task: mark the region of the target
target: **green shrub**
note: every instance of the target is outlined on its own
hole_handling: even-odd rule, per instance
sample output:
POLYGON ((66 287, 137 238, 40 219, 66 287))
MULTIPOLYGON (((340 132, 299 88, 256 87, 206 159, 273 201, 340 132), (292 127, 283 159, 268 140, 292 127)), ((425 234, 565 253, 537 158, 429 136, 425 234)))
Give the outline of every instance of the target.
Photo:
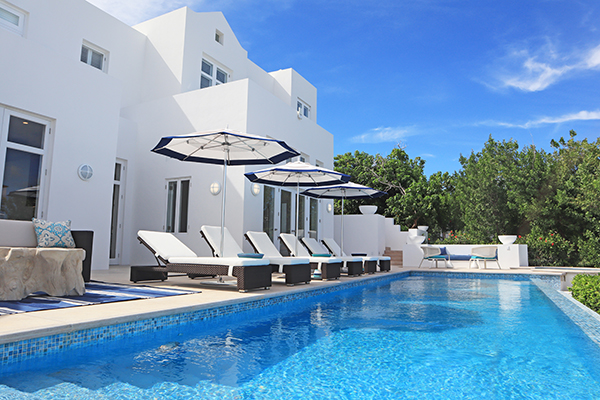
POLYGON ((600 275, 592 275, 580 274, 575 276, 572 282, 572 287, 568 289, 571 291, 574 298, 595 312, 600 313, 600 275))
POLYGON ((570 266, 575 265, 574 255, 576 255, 575 246, 557 232, 545 232, 535 226, 529 234, 519 238, 516 243, 528 245, 529 266, 570 266))

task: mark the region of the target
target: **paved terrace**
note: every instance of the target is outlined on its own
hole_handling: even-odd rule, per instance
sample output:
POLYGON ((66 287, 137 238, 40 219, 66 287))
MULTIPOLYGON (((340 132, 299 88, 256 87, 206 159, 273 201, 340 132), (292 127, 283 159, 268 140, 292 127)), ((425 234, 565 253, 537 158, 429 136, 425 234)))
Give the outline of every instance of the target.
MULTIPOLYGON (((199 280, 192 280, 185 276, 174 276, 165 281, 147 281, 138 283, 142 285, 183 289, 198 292, 193 294, 149 299, 132 300, 120 302, 32 312, 0 316, 0 344, 8 343, 86 329, 182 313, 251 300, 277 296, 283 293, 291 293, 317 289, 329 285, 339 285, 346 282, 372 279, 383 275, 396 274, 412 270, 427 271, 471 272, 477 273, 561 275, 565 272, 544 269, 522 268, 507 270, 489 268, 484 270, 456 268, 452 269, 402 268, 393 265, 391 272, 357 277, 342 277, 338 280, 328 281, 313 280, 309 285, 303 284, 291 287, 285 286, 283 279, 273 278, 272 290, 257 290, 246 293, 240 293, 234 288, 213 288, 199 280)), ((92 271, 92 280, 114 283, 133 284, 129 280, 129 266, 115 266, 108 270, 92 271)))

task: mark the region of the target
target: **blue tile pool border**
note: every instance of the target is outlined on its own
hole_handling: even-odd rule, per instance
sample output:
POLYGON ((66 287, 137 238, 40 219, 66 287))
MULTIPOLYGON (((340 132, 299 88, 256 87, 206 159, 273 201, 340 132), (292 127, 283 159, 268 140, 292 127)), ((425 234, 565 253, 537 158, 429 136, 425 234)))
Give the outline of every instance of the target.
MULTIPOLYGON (((570 301, 558 292, 561 282, 561 275, 478 273, 468 273, 445 271, 412 271, 383 274, 374 277, 341 283, 325 287, 290 293, 284 293, 266 297, 179 313, 174 309, 174 314, 86 329, 8 343, 0 344, 0 365, 7 365, 71 349, 80 348, 135 335, 146 332, 164 329, 171 327, 257 309, 322 295, 361 286, 371 285, 412 276, 432 276, 463 279, 495 279, 521 281, 537 281, 548 291, 557 295, 548 296, 553 302, 570 301)), ((592 339, 600 344, 600 319, 595 319, 591 316, 580 312, 577 317, 588 328, 586 332, 597 332, 592 339)), ((561 308, 571 317, 572 307, 561 308)))

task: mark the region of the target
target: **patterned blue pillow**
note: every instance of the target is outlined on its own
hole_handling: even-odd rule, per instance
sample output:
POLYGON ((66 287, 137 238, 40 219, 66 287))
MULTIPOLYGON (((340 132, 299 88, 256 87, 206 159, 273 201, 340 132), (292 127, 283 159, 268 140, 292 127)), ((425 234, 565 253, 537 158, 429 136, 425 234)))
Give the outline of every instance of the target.
POLYGON ((75 248, 75 244, 70 229, 71 224, 70 220, 54 223, 34 218, 32 219, 37 239, 38 247, 72 248, 75 248))

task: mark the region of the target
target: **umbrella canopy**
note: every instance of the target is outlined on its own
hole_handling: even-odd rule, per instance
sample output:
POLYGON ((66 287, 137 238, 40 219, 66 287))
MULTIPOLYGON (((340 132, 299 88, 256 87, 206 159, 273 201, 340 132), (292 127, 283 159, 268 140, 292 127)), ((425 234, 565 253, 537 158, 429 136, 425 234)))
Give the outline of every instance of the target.
POLYGON ((180 136, 161 137, 159 143, 150 151, 183 161, 191 162, 223 165, 223 172, 221 220, 221 233, 220 254, 223 254, 226 196, 226 174, 228 165, 250 165, 275 164, 300 154, 282 141, 233 131, 212 131, 180 136))
POLYGON ((305 187, 325 186, 344 183, 350 181, 350 176, 345 174, 320 167, 314 166, 304 162, 299 161, 295 162, 291 162, 281 166, 277 166, 254 172, 250 172, 245 174, 248 179, 253 182, 279 186, 297 186, 296 207, 296 238, 298 238, 298 211, 300 186, 305 187))
POLYGON ((151 151, 184 161, 213 164, 230 165, 254 165, 275 164, 300 154, 289 146, 283 141, 232 131, 209 131, 211 132, 198 133, 187 135, 163 137, 151 151))
POLYGON ((388 193, 351 182, 347 182, 347 183, 329 186, 309 188, 301 193, 305 195, 316 198, 327 199, 342 199, 341 235, 341 248, 343 252, 344 234, 344 230, 343 226, 344 218, 344 202, 345 198, 360 199, 378 198, 388 193))
POLYGON ((348 182, 350 180, 350 176, 342 173, 319 167, 300 161, 291 162, 281 166, 277 166, 258 171, 246 173, 245 176, 252 182, 267 184, 278 186, 295 186, 310 187, 325 186, 348 182))

